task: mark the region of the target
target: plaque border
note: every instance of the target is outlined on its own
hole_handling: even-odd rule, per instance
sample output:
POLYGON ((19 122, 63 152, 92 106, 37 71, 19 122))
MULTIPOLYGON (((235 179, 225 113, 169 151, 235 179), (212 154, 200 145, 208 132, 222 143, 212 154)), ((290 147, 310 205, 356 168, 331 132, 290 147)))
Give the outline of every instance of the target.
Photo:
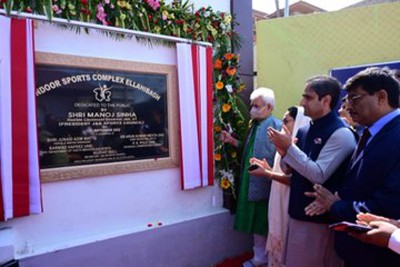
POLYGON ((167 89, 168 131, 169 157, 154 159, 133 160, 120 162, 102 163, 74 166, 40 169, 41 181, 45 183, 80 178, 94 177, 121 174, 144 171, 179 167, 179 157, 180 145, 178 139, 178 134, 179 124, 178 117, 178 96, 177 73, 176 67, 172 65, 148 63, 89 57, 53 53, 43 52, 35 52, 35 64, 63 66, 96 69, 146 73, 151 74, 163 74, 167 76, 167 89))

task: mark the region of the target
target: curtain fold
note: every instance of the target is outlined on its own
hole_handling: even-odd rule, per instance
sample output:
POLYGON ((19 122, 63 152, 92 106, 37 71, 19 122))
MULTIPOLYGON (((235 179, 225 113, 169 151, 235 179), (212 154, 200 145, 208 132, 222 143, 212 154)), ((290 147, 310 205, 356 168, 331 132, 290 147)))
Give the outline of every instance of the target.
POLYGON ((0 168, 1 188, 0 219, 4 220, 42 212, 38 151, 38 146, 34 67, 34 54, 33 21, 23 19, 11 19, 0 15, 0 41, 0 88, 0 168))
POLYGON ((177 52, 179 91, 180 125, 181 157, 181 175, 182 189, 190 189, 198 187, 204 187, 213 184, 213 162, 212 109, 212 71, 212 58, 212 49, 195 45, 183 44, 177 44, 177 52))

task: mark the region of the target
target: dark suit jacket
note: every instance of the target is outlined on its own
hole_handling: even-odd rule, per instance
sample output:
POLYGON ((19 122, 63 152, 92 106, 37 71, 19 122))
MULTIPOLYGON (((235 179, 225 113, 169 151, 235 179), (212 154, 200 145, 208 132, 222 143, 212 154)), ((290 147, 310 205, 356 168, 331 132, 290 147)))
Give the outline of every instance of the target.
MULTIPOLYGON (((339 191, 339 195, 342 200, 335 203, 331 208, 331 214, 339 221, 343 220, 355 222, 356 216, 356 212, 353 207, 355 200, 362 211, 364 205, 371 213, 395 219, 400 219, 400 114, 383 127, 365 148, 363 155, 353 165, 350 163, 343 185, 339 191)), ((349 266, 384 266, 388 267, 393 266, 400 266, 400 256, 386 248, 381 248, 363 243, 349 236, 345 233, 336 233, 335 242, 335 248, 338 253, 346 262, 346 267, 349 266)))

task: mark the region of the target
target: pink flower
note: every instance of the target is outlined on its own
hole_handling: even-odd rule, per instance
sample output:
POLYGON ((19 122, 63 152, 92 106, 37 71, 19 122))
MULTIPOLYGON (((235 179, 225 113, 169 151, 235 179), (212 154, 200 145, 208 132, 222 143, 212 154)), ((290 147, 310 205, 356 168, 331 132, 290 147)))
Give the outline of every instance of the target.
POLYGON ((110 0, 105 0, 105 2, 104 0, 105 4, 110 4, 110 0))
POLYGON ((159 8, 160 4, 158 0, 146 0, 147 4, 155 11, 159 8))
POLYGON ((53 5, 52 8, 54 12, 55 12, 59 11, 59 7, 57 5, 53 5))
POLYGON ((104 8, 100 2, 97 6, 97 9, 96 18, 102 22, 104 26, 105 25, 108 25, 108 22, 106 20, 107 15, 104 10, 104 8))

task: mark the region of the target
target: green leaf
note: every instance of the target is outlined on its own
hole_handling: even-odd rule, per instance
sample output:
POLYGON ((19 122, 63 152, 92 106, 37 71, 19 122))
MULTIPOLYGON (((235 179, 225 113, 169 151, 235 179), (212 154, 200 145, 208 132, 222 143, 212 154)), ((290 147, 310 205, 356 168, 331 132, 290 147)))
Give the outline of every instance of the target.
POLYGON ((51 21, 53 17, 52 0, 45 0, 44 5, 44 10, 46 14, 46 15, 50 21, 51 21))
POLYGON ((6 5, 6 9, 7 15, 11 15, 10 14, 14 5, 14 1, 12 0, 7 0, 6 5))

